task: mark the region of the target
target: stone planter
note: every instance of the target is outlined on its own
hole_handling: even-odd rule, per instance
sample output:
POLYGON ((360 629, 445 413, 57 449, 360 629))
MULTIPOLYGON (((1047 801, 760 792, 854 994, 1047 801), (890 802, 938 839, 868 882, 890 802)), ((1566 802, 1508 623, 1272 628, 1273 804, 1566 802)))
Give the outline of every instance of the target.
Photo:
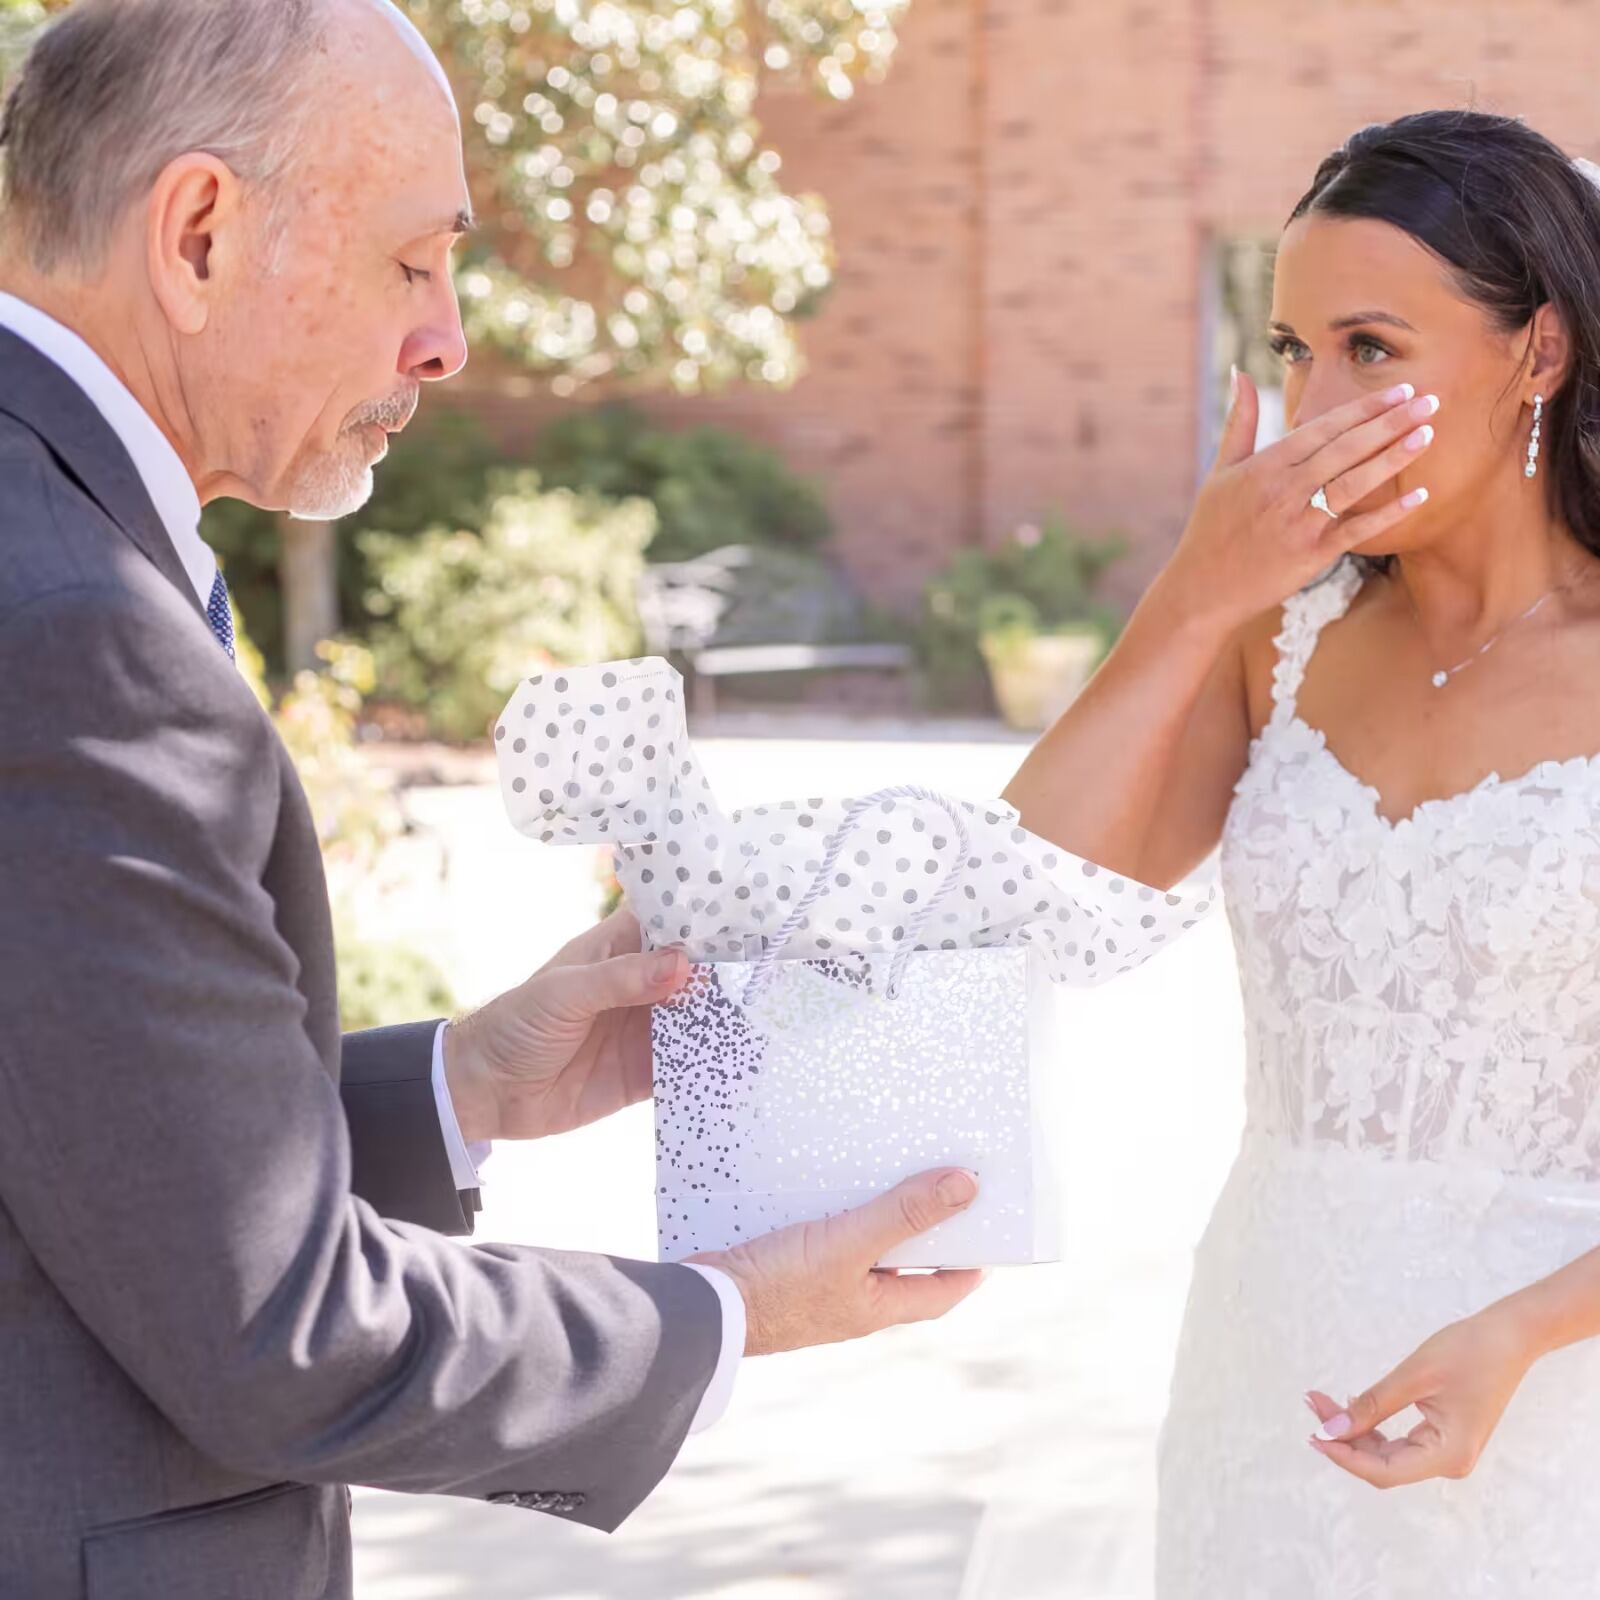
POLYGON ((979 640, 997 703, 1007 725, 1023 731, 1042 731, 1048 728, 1084 688, 1107 650, 1106 633, 1095 624, 1086 624, 1047 634, 991 634, 979 640))

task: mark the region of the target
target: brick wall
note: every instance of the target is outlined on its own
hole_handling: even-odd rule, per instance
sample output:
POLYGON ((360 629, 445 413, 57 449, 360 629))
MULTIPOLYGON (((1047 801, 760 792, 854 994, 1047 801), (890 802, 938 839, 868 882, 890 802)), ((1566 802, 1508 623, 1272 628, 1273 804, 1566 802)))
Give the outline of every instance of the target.
MULTIPOLYGON (((904 602, 960 544, 995 537, 1054 506, 1091 532, 1119 526, 1137 541, 1118 582, 1126 600, 1172 547, 1197 478, 1204 425, 1207 248, 1215 233, 1274 233, 1323 155, 1357 126, 1419 108, 1468 105, 1522 115, 1577 154, 1600 156, 1600 0, 914 0, 891 78, 842 107, 793 92, 763 98, 768 138, 785 155, 787 183, 827 196, 841 259, 836 293, 803 336, 810 371, 794 390, 653 403, 665 419, 723 422, 764 438, 827 485, 847 563, 879 598, 904 602)), ((506 395, 482 368, 468 395, 510 435, 529 433, 558 409, 551 402, 506 395)))

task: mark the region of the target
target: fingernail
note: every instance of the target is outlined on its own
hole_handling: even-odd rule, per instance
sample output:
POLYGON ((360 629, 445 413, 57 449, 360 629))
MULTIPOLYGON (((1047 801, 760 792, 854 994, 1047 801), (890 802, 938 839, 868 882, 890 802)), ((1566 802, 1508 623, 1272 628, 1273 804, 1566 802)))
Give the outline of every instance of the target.
POLYGON ((1415 392, 1413 386, 1409 383, 1403 383, 1386 392, 1382 398, 1391 405, 1397 405, 1403 401, 1411 399, 1415 392))
POLYGON ((1424 487, 1419 487, 1402 496, 1400 502, 1401 506, 1408 509, 1424 504, 1429 499, 1429 491, 1424 487))
POLYGON ((1347 1414, 1341 1413, 1323 1422, 1321 1427, 1312 1437, 1323 1442, 1332 1442, 1342 1438, 1351 1429, 1351 1420, 1347 1414))
POLYGON ((1237 364, 1231 364, 1230 369, 1230 404, 1237 400, 1239 382, 1239 372, 1237 364))
POLYGON ((1432 442, 1435 431, 1431 425, 1425 425, 1418 428, 1405 438, 1404 444, 1407 450, 1413 452, 1420 451, 1432 442))
POLYGON ((1438 396, 1430 394, 1415 401, 1410 408, 1410 415, 1419 420, 1429 417, 1436 413, 1440 405, 1438 396))
POLYGON ((936 1191, 941 1202, 953 1209, 967 1206, 976 1198, 978 1187, 976 1175, 966 1171, 949 1172, 939 1180, 936 1191))
POLYGON ((1320 1422, 1320 1414, 1310 1394, 1308 1393, 1303 1396, 1304 1404, 1320 1422))
POLYGON ((680 952, 673 950, 658 955, 651 964, 651 980, 658 983, 665 983, 676 975, 679 969, 680 952))

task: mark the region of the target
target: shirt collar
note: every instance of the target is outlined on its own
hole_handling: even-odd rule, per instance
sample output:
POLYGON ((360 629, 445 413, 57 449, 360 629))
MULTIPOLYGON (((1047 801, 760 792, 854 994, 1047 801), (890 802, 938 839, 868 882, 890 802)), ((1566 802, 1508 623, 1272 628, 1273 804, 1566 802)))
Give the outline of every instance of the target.
POLYGON ((0 293, 0 325, 28 343, 61 369, 86 394, 127 451, 203 608, 208 604, 217 573, 214 555, 199 534, 201 507, 195 488, 179 456, 155 422, 108 366, 79 335, 31 305, 11 295, 0 293))

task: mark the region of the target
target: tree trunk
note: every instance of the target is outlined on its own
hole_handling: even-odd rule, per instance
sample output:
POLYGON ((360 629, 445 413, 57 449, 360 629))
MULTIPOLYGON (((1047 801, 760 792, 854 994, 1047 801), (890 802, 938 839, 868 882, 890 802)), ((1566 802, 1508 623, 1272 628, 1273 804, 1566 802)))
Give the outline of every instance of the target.
POLYGON ((338 632, 339 622, 335 523, 294 520, 284 513, 277 518, 280 537, 280 583, 283 605, 285 662, 290 673, 319 666, 316 645, 338 632))

